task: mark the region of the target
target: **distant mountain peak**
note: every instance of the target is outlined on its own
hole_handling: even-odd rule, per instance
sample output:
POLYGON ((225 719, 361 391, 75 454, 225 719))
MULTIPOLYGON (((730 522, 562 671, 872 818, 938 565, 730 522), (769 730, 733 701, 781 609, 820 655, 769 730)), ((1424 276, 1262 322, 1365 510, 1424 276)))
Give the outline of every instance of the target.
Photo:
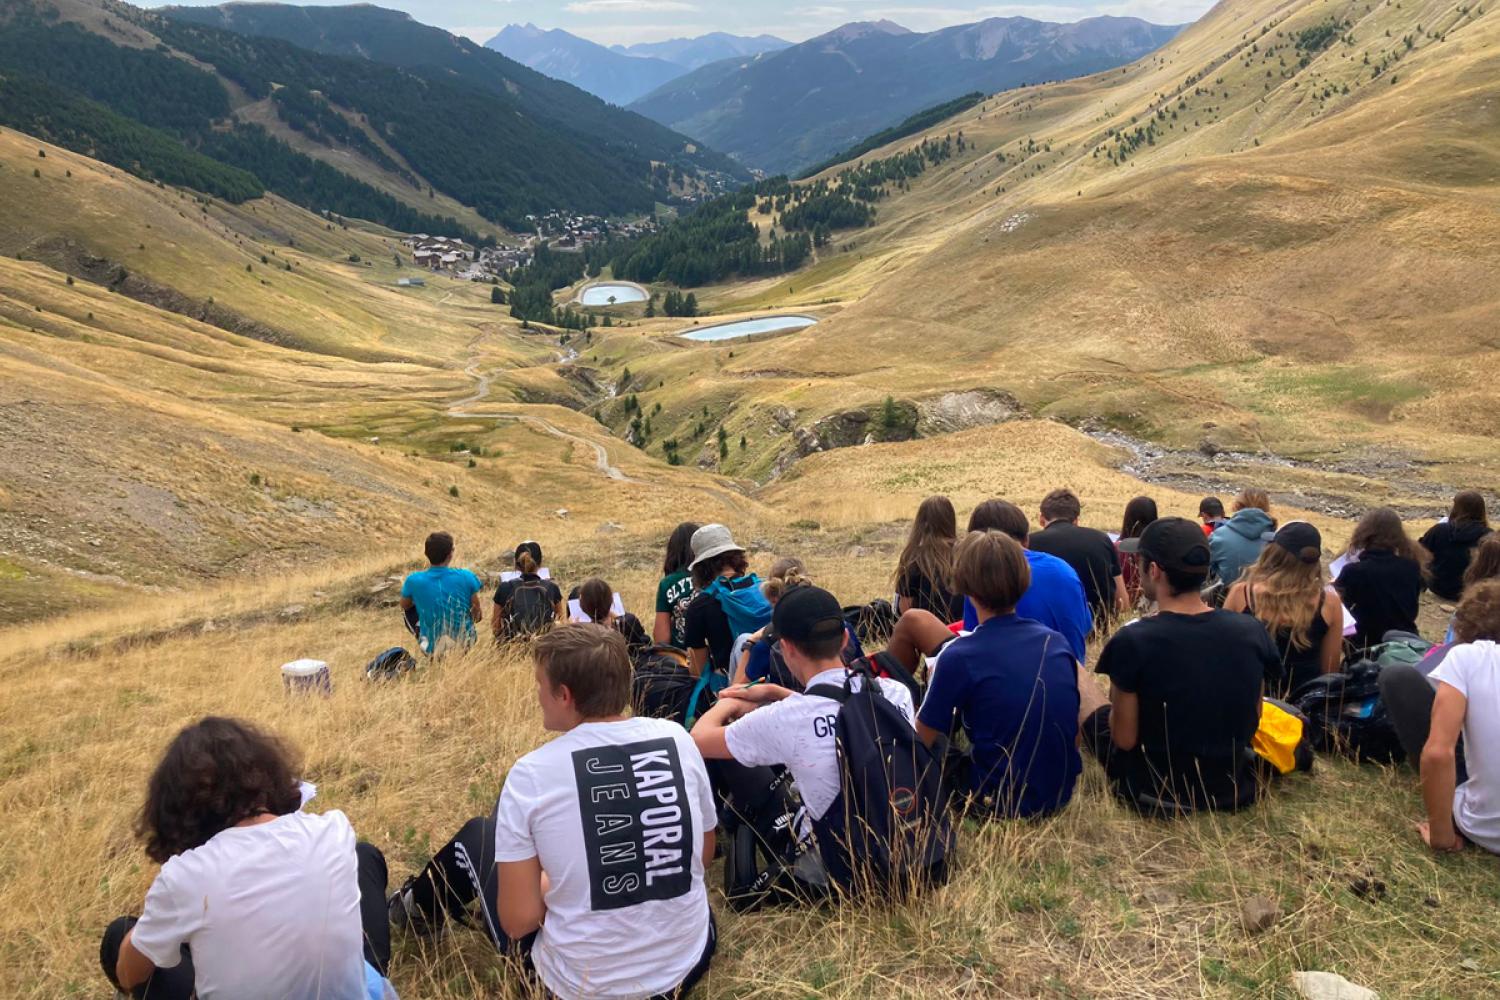
POLYGON ((912 30, 887 19, 873 21, 857 21, 844 24, 820 36, 816 40, 850 41, 874 35, 889 35, 896 36, 913 34, 912 30))

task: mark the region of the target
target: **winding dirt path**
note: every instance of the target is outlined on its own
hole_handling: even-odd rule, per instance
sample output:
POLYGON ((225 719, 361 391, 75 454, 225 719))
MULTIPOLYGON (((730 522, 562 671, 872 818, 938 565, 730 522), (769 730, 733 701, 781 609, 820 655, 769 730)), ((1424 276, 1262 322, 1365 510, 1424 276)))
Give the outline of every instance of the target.
MULTIPOLYGON (((501 414, 477 412, 469 408, 490 398, 492 377, 481 373, 477 356, 472 356, 463 372, 475 382, 475 391, 450 405, 445 412, 452 418, 520 422, 569 442, 585 446, 594 450, 596 470, 612 481, 641 485, 666 485, 630 477, 610 462, 606 447, 598 443, 560 428, 541 417, 528 414, 501 414)), ((703 484, 682 484, 682 488, 702 493, 719 501, 741 514, 748 513, 745 496, 731 489, 703 484)), ((565 364, 568 360, 566 355, 558 361, 565 364)))
POLYGON ((602 445, 566 431, 543 418, 532 415, 495 414, 475 412, 466 408, 489 399, 491 390, 492 377, 480 373, 478 360, 473 358, 463 371, 475 380, 476 388, 472 394, 450 405, 446 412, 449 417, 464 419, 482 419, 515 421, 524 423, 564 440, 592 448, 595 454, 596 468, 609 479, 622 482, 640 482, 629 477, 610 462, 607 449, 602 445))

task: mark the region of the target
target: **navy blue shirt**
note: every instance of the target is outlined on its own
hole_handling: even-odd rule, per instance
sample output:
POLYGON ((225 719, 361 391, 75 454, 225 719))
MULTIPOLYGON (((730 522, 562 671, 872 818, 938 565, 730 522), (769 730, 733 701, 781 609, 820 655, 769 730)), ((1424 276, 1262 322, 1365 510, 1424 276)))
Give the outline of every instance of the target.
POLYGON ((1082 766, 1077 741, 1080 697, 1074 656, 1063 636, 1039 623, 1013 614, 989 619, 970 634, 957 638, 943 649, 917 718, 922 724, 947 734, 956 713, 972 746, 971 793, 1000 815, 1022 817, 1044 815, 1059 810, 1069 801, 1082 766))
MULTIPOLYGON (((1018 616, 1036 621, 1061 634, 1079 662, 1086 662, 1086 640, 1093 627, 1093 617, 1088 605, 1080 578, 1071 565, 1056 556, 1027 549, 1025 553, 1031 572, 1031 583, 1015 609, 1018 616)), ((979 619, 972 603, 965 597, 963 617, 964 628, 972 632, 979 619)))

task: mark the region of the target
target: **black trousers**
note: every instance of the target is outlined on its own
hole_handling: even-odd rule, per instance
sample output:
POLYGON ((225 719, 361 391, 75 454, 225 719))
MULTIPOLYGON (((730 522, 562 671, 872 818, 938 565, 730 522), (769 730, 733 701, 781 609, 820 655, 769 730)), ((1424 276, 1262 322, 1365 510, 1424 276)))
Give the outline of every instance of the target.
MULTIPOLYGON (((361 921, 364 934, 363 957, 383 975, 387 974, 391 953, 389 920, 386 907, 387 867, 383 855, 373 845, 362 842, 356 845, 361 921)), ((189 948, 184 945, 181 950, 181 961, 174 967, 156 970, 147 982, 129 992, 137 1000, 190 1000, 194 991, 194 972, 189 948)), ((126 935, 138 919, 126 916, 114 920, 105 931, 100 949, 101 966, 110 983, 119 989, 116 973, 120 950, 126 935)))
MULTIPOLYGON (((1412 665, 1397 664, 1382 668, 1378 681, 1382 702, 1410 763, 1420 769, 1421 756, 1430 732, 1432 708, 1436 697, 1436 688, 1427 673, 1412 665)), ((1461 738, 1456 748, 1456 775, 1459 785, 1468 780, 1461 738)))
MULTIPOLYGON (((434 930, 451 920, 468 923, 470 905, 477 901, 480 922, 501 954, 520 954, 530 970, 530 952, 536 933, 517 940, 512 939, 502 930, 496 909, 498 902, 498 873, 494 854, 495 828, 493 817, 474 817, 465 823, 456 835, 440 849, 409 885, 413 906, 434 930)), ((716 926, 710 913, 710 927, 705 947, 698 961, 676 988, 650 1000, 673 1000, 686 994, 706 973, 716 949, 717 939, 716 926)))

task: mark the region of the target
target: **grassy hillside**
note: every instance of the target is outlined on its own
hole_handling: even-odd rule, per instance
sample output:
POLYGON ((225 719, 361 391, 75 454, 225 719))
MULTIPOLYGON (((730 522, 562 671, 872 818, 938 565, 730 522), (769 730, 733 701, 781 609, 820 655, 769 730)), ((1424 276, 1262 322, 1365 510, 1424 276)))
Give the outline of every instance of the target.
MULTIPOLYGON (((1073 803, 1060 817, 1040 824, 1002 823, 962 832, 962 865, 948 887, 906 906, 733 915, 714 897, 723 940, 703 997, 1289 997, 1293 969, 1334 969, 1391 997, 1493 996, 1500 941, 1492 916, 1500 875, 1488 856, 1431 857, 1411 830, 1421 808, 1412 772, 1323 761, 1311 776, 1287 781, 1257 810, 1166 825, 1138 820, 1111 801, 1092 763, 1073 803), (1246 933, 1240 910, 1254 896, 1268 897, 1281 914, 1268 932, 1246 933)), ((371 583, 408 569, 421 527, 409 525, 401 554, 241 583, 205 598, 144 598, 128 612, 64 620, 7 634, 4 806, 0 955, 27 966, 12 995, 29 998, 97 995, 96 936, 107 919, 136 906, 153 873, 128 835, 131 812, 155 755, 172 729, 205 712, 240 713, 289 736, 304 750, 319 809, 340 808, 388 855, 393 881, 406 877, 465 819, 490 807, 510 761, 541 741, 525 661, 487 648, 431 666, 410 682, 377 690, 356 677, 369 655, 404 638, 394 611, 380 607, 371 583), (330 701, 288 700, 281 692, 276 665, 309 654, 332 662, 335 690, 330 701), (62 893, 71 903, 40 923, 35 909, 62 893), (36 847, 66 842, 47 867, 34 864, 36 847)), ((1059 479, 1058 462, 1068 455, 1067 480, 1087 492, 1086 520, 1104 526, 1138 484, 1102 468, 1053 424, 971 433, 942 454, 905 444, 852 449, 810 460, 803 475, 778 487, 770 507, 719 505, 681 480, 671 488, 579 478, 544 435, 515 452, 531 488, 442 516, 459 534, 459 562, 493 573, 516 537, 539 537, 556 576, 568 583, 602 572, 637 610, 648 608, 661 541, 678 516, 726 517, 749 542, 757 570, 782 553, 803 556, 813 577, 851 601, 883 594, 912 500, 930 489, 950 489, 964 506, 996 488, 1027 502, 1059 479), (573 507, 567 519, 540 508, 559 501, 573 507), (842 506, 828 500, 839 489, 852 498, 842 506)), ((518 995, 513 974, 487 953, 482 934, 459 930, 432 944, 401 939, 392 972, 401 994, 436 999, 518 995)), ((1186 510, 1194 497, 1157 490, 1167 509, 1186 510)), ((650 481, 668 473, 658 467, 629 471, 650 481)))
MULTIPOLYGON (((652 352, 631 369, 668 386, 650 401, 682 416, 703 396, 715 398, 734 436, 774 433, 770 410, 787 406, 802 426, 849 407, 874 408, 888 395, 920 402, 942 392, 998 388, 1012 393, 1034 414, 1118 429, 1180 448, 1278 453, 1326 464, 1363 463, 1375 482, 1400 455, 1421 459, 1398 474, 1400 483, 1500 483, 1490 442, 1496 396, 1486 372, 1496 359, 1500 277, 1500 129, 1496 129, 1500 15, 1487 8, 1442 3, 1277 5, 1247 2, 1221 5, 1156 54, 1109 74, 997 95, 928 131, 867 155, 869 160, 961 132, 967 149, 881 202, 875 227, 838 234, 803 274, 698 293, 715 312, 841 306, 813 330, 759 344, 717 345, 693 355, 652 352), (693 371, 690 393, 670 388, 693 371)), ((725 471, 763 478, 778 448, 732 456, 725 471)))

